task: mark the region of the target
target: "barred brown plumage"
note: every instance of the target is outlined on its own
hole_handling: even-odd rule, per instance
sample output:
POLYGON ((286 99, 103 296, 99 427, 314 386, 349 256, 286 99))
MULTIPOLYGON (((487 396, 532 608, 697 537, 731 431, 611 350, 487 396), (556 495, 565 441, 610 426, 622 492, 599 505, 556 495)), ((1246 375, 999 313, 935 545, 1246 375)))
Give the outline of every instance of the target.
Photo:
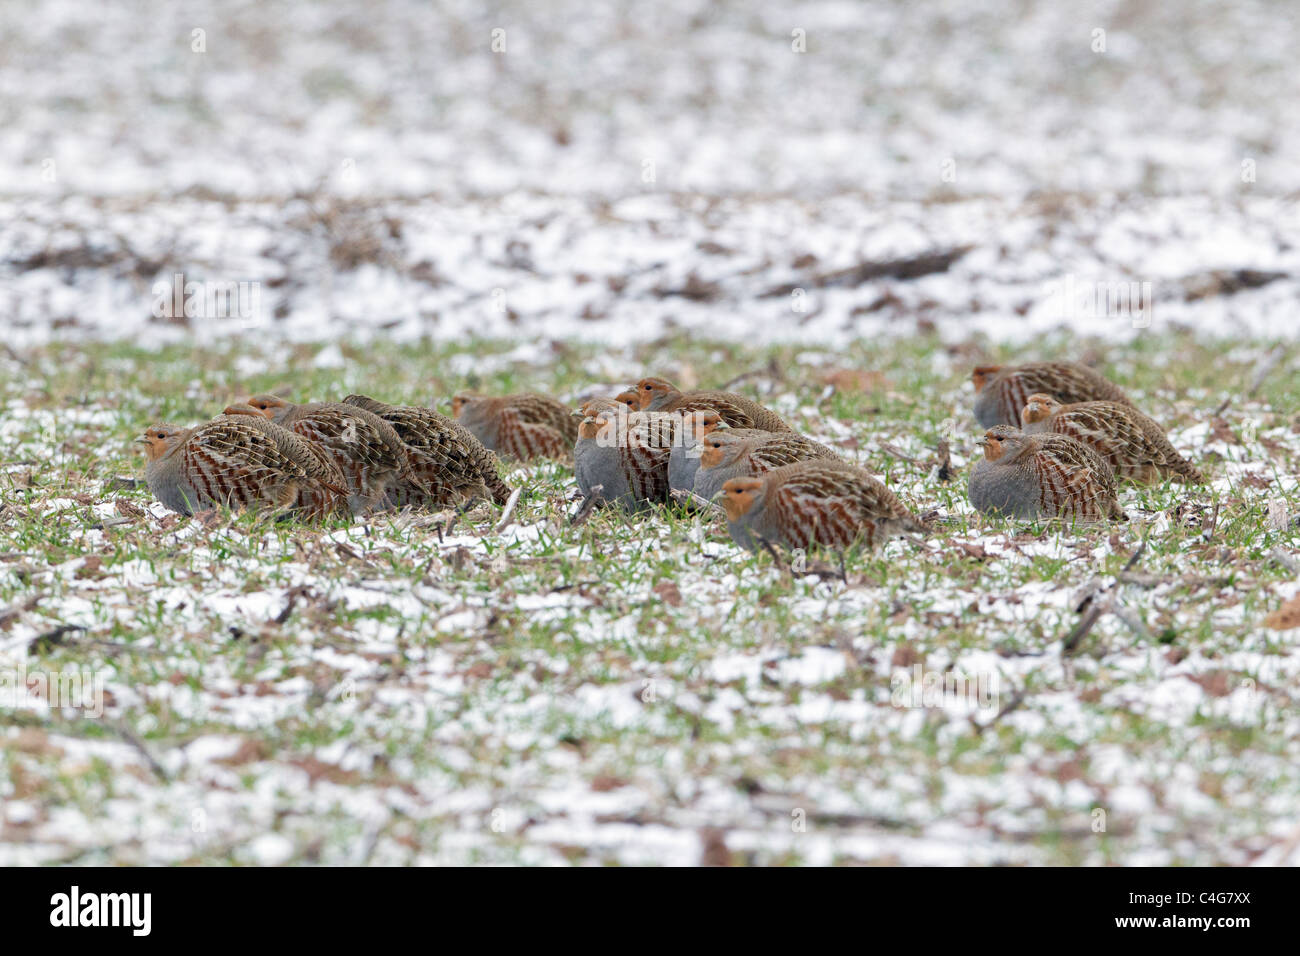
POLYGON ((842 461, 824 459, 799 462, 777 468, 760 477, 733 478, 724 483, 722 500, 734 542, 753 551, 757 546, 756 536, 788 547, 805 549, 815 544, 840 550, 860 542, 871 548, 888 536, 908 532, 924 533, 928 530, 887 487, 861 469, 842 461))
POLYGON ((282 452, 302 465, 309 476, 319 480, 340 496, 347 497, 346 480, 332 456, 318 444, 268 419, 263 411, 247 404, 236 404, 225 407, 222 416, 242 416, 236 420, 257 428, 273 439, 282 452))
POLYGON ((711 407, 693 411, 679 412, 678 431, 670 454, 668 466, 668 479, 670 492, 693 492, 696 476, 700 465, 701 443, 710 435, 725 424, 720 413, 711 407))
POLYGON ((452 400, 453 417, 466 428, 489 450, 524 461, 539 457, 569 459, 577 436, 577 421, 566 406, 549 396, 531 393, 492 397, 459 392, 452 400))
POLYGON ((976 463, 969 480, 968 493, 971 503, 981 512, 1025 519, 1054 518, 1085 522, 1103 520, 1127 521, 1127 517, 1118 502, 1114 473, 1105 459, 1089 446, 1065 435, 1051 434, 1028 435, 1010 426, 997 426, 988 430, 978 443, 983 446, 985 459, 976 463))
POLYGON ((1160 426, 1152 419, 1130 405, 1105 401, 1063 404, 1048 394, 1035 394, 1030 396, 1021 414, 1026 434, 1056 433, 1076 439, 1093 448, 1106 459, 1117 476, 1145 484, 1154 483, 1168 477, 1179 481, 1203 483, 1202 474, 1174 448, 1160 426))
POLYGON ((683 393, 670 383, 660 378, 647 377, 640 380, 636 387, 641 411, 680 412, 712 408, 718 411, 729 426, 739 428, 754 428, 766 431, 789 432, 794 430, 777 413, 742 395, 720 391, 694 391, 683 393))
POLYGON ((341 474, 348 492, 349 506, 355 514, 363 514, 385 506, 388 489, 408 474, 407 455, 400 439, 392 427, 373 414, 346 404, 326 402, 295 404, 276 396, 263 394, 252 397, 244 404, 262 413, 269 420, 312 442, 327 455, 341 474))
POLYGON ((776 433, 750 429, 724 429, 709 433, 704 440, 693 488, 695 495, 711 500, 720 492, 725 482, 734 478, 758 476, 782 466, 808 460, 839 460, 839 456, 830 448, 796 433, 776 433))
POLYGON ((1001 425, 1020 426, 1021 412, 1030 395, 1037 393, 1051 394, 1063 403, 1091 401, 1108 401, 1129 405, 1133 404, 1119 387, 1088 367, 1072 362, 1039 362, 1013 366, 980 366, 973 369, 972 380, 976 391, 975 414, 978 423, 985 428, 1001 425))
POLYGON ((391 425, 409 453, 408 462, 413 480, 398 483, 389 489, 388 504, 398 507, 409 504, 439 508, 480 497, 487 497, 499 504, 505 504, 512 490, 500 477, 497 458, 463 426, 432 409, 416 406, 393 406, 362 395, 348 395, 344 403, 373 413, 391 425))
POLYGON ((319 477, 321 462, 271 423, 261 426, 245 416, 231 414, 187 430, 166 424, 151 426, 140 440, 147 447, 146 481, 152 493, 168 508, 188 515, 207 507, 227 506, 234 509, 291 508, 314 520, 342 510, 345 498, 336 487, 319 477))
POLYGON ((664 413, 629 412, 626 406, 613 400, 597 399, 585 403, 575 451, 575 470, 580 492, 590 496, 599 485, 601 501, 615 502, 628 511, 643 510, 649 503, 666 501, 669 490, 668 466, 675 439, 678 416, 664 413))

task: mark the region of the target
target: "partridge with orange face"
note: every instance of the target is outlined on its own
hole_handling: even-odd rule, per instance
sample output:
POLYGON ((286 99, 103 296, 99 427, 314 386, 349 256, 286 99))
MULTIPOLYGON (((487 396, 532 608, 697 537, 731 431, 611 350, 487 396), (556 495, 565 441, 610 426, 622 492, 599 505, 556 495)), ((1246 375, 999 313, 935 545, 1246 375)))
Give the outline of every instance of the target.
POLYGON ((675 416, 639 412, 629 413, 626 407, 612 400, 598 399, 585 403, 575 450, 575 472, 580 492, 585 496, 598 495, 600 501, 616 503, 627 511, 643 511, 649 504, 664 501, 668 493, 668 464, 673 444, 676 422, 675 416))
POLYGON ((709 501, 719 493, 726 482, 734 478, 760 476, 780 467, 802 461, 819 460, 840 461, 839 456, 830 448, 796 433, 777 433, 746 429, 725 429, 710 433, 703 441, 698 470, 694 477, 693 493, 709 501))
POLYGON ((815 460, 781 466, 760 477, 733 478, 723 484, 722 499, 733 541, 749 550, 756 550, 759 538, 792 548, 807 549, 814 544, 840 550, 861 542, 870 549, 889 536, 909 532, 924 533, 928 530, 887 487, 861 469, 841 461, 815 460))
POLYGON ((362 395, 349 395, 344 400, 345 404, 373 413, 391 426, 406 449, 411 480, 398 483, 389 489, 387 501, 392 506, 414 505, 429 508, 442 508, 478 498, 488 498, 503 506, 508 500, 512 490, 500 477, 497 458, 463 426, 432 409, 415 406, 393 406, 362 395))
POLYGON ((1114 474, 1107 462, 1092 448, 1068 436, 1053 434, 1027 435, 1010 426, 998 426, 988 430, 979 442, 984 451, 984 460, 977 462, 969 479, 968 494, 972 505, 981 512, 1031 520, 1057 518, 1077 522, 1108 520, 1126 521, 1127 517, 1118 502, 1114 474))
POLYGON ((294 509, 309 518, 320 518, 343 510, 347 491, 327 479, 332 476, 298 436, 268 422, 259 425, 246 416, 230 415, 187 430, 166 424, 152 426, 139 441, 147 446, 146 482, 154 496, 169 509, 188 515, 210 507, 229 507, 235 509, 294 509))
POLYGON ((354 514, 363 514, 384 507, 389 489, 409 475, 406 450, 394 429, 372 413, 343 403, 326 402, 295 404, 273 395, 262 394, 251 397, 244 405, 259 411, 269 420, 316 444, 332 461, 342 475, 349 493, 349 505, 354 514))
POLYGON ((694 391, 683 393, 670 383, 660 378, 644 378, 637 383, 636 389, 642 411, 678 412, 712 408, 720 413, 728 426, 739 428, 754 428, 766 431, 786 432, 794 431, 777 413, 740 394, 720 391, 694 391))
POLYGON ((488 397, 459 392, 452 400, 453 418, 466 428, 489 450, 523 461, 541 457, 563 460, 571 456, 573 444, 577 436, 577 422, 566 406, 554 399, 540 394, 528 393, 496 397, 488 397))
POLYGON ((724 425, 721 414, 717 410, 709 408, 697 411, 680 413, 676 437, 671 450, 668 465, 668 479, 670 492, 689 492, 693 490, 697 471, 700 465, 701 443, 711 434, 724 425))
POLYGON ((1031 394, 1040 393, 1048 394, 1065 404, 1090 401, 1105 401, 1131 405, 1131 401, 1119 387, 1088 367, 1072 362, 1040 362, 1013 366, 982 366, 974 369, 972 379, 976 393, 975 402, 975 418, 984 429, 1000 425, 1020 426, 1021 412, 1031 394))
POLYGON ((1104 457, 1118 478, 1126 478, 1142 484, 1153 484, 1167 477, 1177 481, 1201 483, 1204 476, 1176 451, 1161 428, 1155 421, 1131 406, 1113 402, 1086 402, 1063 405, 1050 395, 1036 394, 1030 397, 1022 412, 1023 429, 1026 434, 1054 433, 1071 437, 1091 447, 1104 457))

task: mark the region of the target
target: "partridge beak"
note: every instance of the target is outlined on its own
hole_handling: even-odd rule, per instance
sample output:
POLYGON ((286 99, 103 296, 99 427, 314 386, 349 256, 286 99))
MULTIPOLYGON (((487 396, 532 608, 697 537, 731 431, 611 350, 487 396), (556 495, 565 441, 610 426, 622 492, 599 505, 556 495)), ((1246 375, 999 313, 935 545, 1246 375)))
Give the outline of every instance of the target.
POLYGON ((986 446, 988 443, 988 439, 982 436, 976 440, 975 443, 978 446, 986 446))
POLYGON ((138 444, 150 444, 150 439, 144 437, 133 440, 133 443, 138 444))
POLYGON ((572 416, 582 419, 586 417, 584 412, 580 409, 572 411, 572 416))

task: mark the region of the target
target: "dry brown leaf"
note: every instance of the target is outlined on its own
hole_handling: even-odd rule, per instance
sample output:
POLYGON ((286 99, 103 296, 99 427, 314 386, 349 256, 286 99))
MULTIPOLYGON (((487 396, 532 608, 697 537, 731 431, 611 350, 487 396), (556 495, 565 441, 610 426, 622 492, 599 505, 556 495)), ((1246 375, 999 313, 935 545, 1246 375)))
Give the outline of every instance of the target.
POLYGON ((263 760, 269 755, 263 742, 254 738, 245 738, 234 753, 226 757, 214 759, 213 763, 228 766, 239 766, 263 760))
POLYGON ((835 368, 823 372, 820 377, 823 384, 832 385, 840 391, 857 392, 867 392, 879 390, 887 383, 882 373, 872 370, 841 368, 835 368))
POLYGON ((1300 594, 1285 603, 1266 618, 1265 623, 1268 627, 1277 630, 1286 630, 1300 627, 1300 594))
POLYGON ((62 748, 50 743, 48 734, 41 730, 33 728, 23 728, 14 738, 0 738, 0 748, 8 749, 21 753, 39 756, 61 756, 65 753, 62 748))
POLYGON ((119 515, 129 518, 141 518, 145 516, 146 512, 138 506, 122 498, 115 499, 115 508, 119 515))
POLYGON ((891 666, 897 668, 908 668, 923 660, 923 656, 910 644, 905 643, 899 645, 894 651, 891 661, 891 666))
POLYGON ((731 853, 725 842, 725 833, 721 829, 707 828, 700 832, 702 847, 702 851, 700 865, 708 867, 725 866, 731 866, 731 853))
POLYGON ((1235 688, 1230 674, 1223 670, 1214 670, 1201 675, 1187 675, 1189 679, 1200 686, 1209 695, 1216 698, 1228 696, 1235 688))
POLYGON ((674 607, 679 607, 682 603, 682 596, 679 588, 674 582, 668 581, 664 581, 654 586, 652 590, 664 603, 674 607))
POLYGON ((359 774, 355 771, 347 771, 336 765, 325 762, 311 756, 288 761, 293 766, 303 770, 308 774, 309 782, 313 784, 322 779, 332 783, 348 785, 354 785, 359 782, 359 774))
POLYGON ((103 565, 103 560, 100 556, 92 554, 86 557, 82 566, 75 573, 75 578, 83 579, 95 580, 106 576, 102 569, 103 565))

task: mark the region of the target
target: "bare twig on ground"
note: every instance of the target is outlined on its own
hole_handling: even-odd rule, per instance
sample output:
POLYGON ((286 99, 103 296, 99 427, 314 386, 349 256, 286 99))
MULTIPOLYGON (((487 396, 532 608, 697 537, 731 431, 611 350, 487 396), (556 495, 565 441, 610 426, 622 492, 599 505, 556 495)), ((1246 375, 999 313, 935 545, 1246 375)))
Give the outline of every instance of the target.
POLYGON ((1298 563, 1280 547, 1275 547, 1269 552, 1269 556, 1278 563, 1294 574, 1300 574, 1300 563, 1298 563))
POLYGON ((951 465, 950 448, 948 441, 941 438, 938 443, 937 448, 937 452, 939 459, 939 464, 937 477, 939 482, 945 484, 951 481, 953 476, 951 465))
POLYGON ((1015 692, 1011 700, 1006 704, 991 718, 987 722, 980 724, 971 717, 971 723, 977 735, 981 735, 996 724, 1003 718, 1020 707, 1024 702, 1027 695, 1023 689, 1015 692))
POLYGON ((523 487, 518 487, 512 492, 507 501, 501 518, 494 530, 499 534, 509 526, 512 520, 517 505, 523 490, 523 487))
POLYGON ((147 748, 141 739, 122 723, 112 723, 110 726, 117 735, 140 754, 150 769, 161 782, 165 784, 170 782, 170 778, 166 771, 147 748))
POLYGON ((569 520, 570 526, 578 526, 584 523, 589 518, 592 511, 601 498, 603 490, 603 484, 592 487, 579 509, 569 520))
POLYGON ((1086 593, 1077 606, 1076 611, 1084 615, 1064 639, 1061 652, 1063 657, 1071 654, 1094 627, 1099 619, 1107 613, 1114 613, 1129 626, 1142 633, 1146 633, 1146 628, 1132 613, 1118 607, 1117 597, 1109 592, 1122 582, 1146 551, 1147 545, 1144 540, 1130 557, 1123 568, 1111 583, 1103 587, 1095 585, 1086 593))
POLYGON ((773 357, 765 368, 751 370, 736 376, 720 385, 718 389, 724 391, 728 390, 744 381, 761 378, 768 378, 775 382, 782 381, 784 377, 783 373, 775 357, 773 357))

